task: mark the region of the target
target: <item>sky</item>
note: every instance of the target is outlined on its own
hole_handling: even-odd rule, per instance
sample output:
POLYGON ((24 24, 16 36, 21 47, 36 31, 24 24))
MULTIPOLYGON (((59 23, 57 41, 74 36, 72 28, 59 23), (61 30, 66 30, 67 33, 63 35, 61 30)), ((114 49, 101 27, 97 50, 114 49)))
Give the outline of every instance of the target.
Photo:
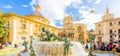
POLYGON ((64 16, 72 16, 74 20, 74 23, 80 23, 85 24, 85 25, 87 28, 87 30, 91 30, 92 28, 94 31, 95 25, 95 23, 101 21, 102 19, 102 17, 105 13, 106 7, 108 7, 110 12, 110 13, 114 14, 114 17, 120 17, 120 0, 0 0, 0 10, 1 10, 5 13, 10 13, 10 12, 21 15, 21 16, 30 15, 28 14, 33 14, 35 10, 35 5, 40 5, 41 7, 40 13, 46 18, 50 20, 51 24, 51 25, 61 28, 63 27, 63 20, 64 16), (92 10, 96 11, 93 13, 89 12, 92 10))

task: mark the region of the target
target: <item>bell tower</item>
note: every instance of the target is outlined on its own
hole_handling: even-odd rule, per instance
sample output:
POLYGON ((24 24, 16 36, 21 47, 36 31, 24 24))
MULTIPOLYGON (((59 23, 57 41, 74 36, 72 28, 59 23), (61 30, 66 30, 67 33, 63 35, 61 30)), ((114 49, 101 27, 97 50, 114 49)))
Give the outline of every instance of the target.
POLYGON ((104 16, 102 18, 103 21, 110 20, 114 19, 113 13, 112 15, 109 11, 109 9, 110 8, 106 7, 106 12, 104 16))
POLYGON ((64 17, 64 28, 73 28, 73 18, 71 16, 68 16, 64 17))

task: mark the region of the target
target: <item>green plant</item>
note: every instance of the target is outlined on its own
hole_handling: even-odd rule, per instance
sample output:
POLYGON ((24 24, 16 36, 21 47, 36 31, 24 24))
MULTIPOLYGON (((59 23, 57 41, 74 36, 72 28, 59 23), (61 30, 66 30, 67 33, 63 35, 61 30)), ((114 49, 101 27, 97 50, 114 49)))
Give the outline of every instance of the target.
POLYGON ((0 17, 0 42, 3 43, 5 43, 2 41, 6 40, 7 43, 7 39, 9 32, 9 20, 1 14, 0 17), (6 38, 6 39, 5 40, 5 38, 6 38))

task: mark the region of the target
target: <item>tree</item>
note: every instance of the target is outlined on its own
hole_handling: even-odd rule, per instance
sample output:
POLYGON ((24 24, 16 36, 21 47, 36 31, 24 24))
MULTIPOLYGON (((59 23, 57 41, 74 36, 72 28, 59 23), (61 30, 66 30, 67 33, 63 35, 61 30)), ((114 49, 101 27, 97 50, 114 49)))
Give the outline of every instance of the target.
POLYGON ((9 26, 8 20, 4 17, 2 16, 4 15, 0 15, 0 40, 2 40, 1 43, 2 41, 3 43, 3 38, 7 37, 7 35, 9 32, 8 26, 9 26))

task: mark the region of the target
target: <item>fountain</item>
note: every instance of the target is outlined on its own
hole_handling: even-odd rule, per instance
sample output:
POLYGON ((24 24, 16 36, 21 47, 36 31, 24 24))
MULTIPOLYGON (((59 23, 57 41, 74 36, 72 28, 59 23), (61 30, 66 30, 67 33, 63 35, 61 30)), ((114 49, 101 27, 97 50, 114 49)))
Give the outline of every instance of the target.
MULTIPOLYGON (((63 56, 64 52, 64 48, 63 43, 65 42, 34 42, 33 45, 36 56, 63 56)), ((71 47, 71 51, 69 51, 69 55, 67 56, 88 56, 88 52, 87 54, 82 47, 82 45, 78 42, 71 42, 72 46, 71 47)))
POLYGON ((52 33, 49 32, 51 31, 44 29, 46 28, 42 28, 41 37, 42 38, 41 41, 37 42, 33 42, 33 48, 36 55, 37 56, 88 56, 88 55, 84 50, 82 46, 79 42, 70 42, 69 37, 68 39, 68 35, 66 35, 66 38, 64 42, 60 39, 61 38, 56 35, 52 33), (72 43, 72 47, 71 45, 72 43))

